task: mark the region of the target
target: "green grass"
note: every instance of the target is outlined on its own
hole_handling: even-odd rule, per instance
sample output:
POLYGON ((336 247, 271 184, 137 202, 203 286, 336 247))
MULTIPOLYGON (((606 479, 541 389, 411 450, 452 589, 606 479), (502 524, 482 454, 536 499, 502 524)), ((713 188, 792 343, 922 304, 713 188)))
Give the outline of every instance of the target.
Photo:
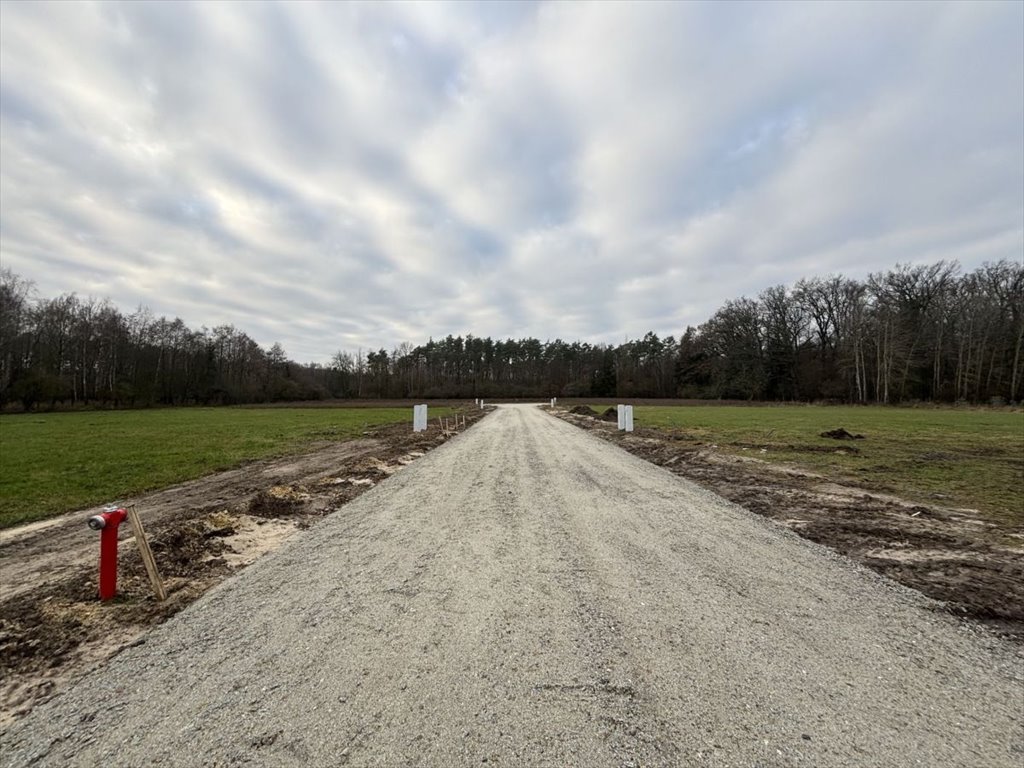
MULTIPOLYGON (((161 410, 0 415, 0 529, 171 485, 252 460, 306 451, 316 441, 338 441, 356 438, 368 427, 408 421, 411 429, 412 408, 186 408, 161 410)), ((450 408, 431 408, 431 418, 452 412, 450 408)))
POLYGON ((1003 523, 1024 524, 1024 412, 928 408, 813 406, 687 407, 636 406, 635 426, 669 429, 685 434, 685 442, 711 444, 733 453, 807 468, 863 487, 893 493, 913 501, 971 508, 1003 523), (819 437, 820 432, 840 428, 865 435, 866 439, 848 442, 819 437), (852 446, 860 452, 842 455, 833 451, 852 446))

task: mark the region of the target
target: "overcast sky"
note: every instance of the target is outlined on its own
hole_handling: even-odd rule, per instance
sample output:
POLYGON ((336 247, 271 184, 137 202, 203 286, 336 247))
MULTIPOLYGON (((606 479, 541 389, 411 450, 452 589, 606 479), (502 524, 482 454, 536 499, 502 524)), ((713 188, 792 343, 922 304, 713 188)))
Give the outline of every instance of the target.
POLYGON ((70 292, 109 298, 128 312, 140 303, 196 326, 232 323, 266 346, 279 340, 293 359, 326 361, 335 350, 392 346, 449 333, 613 342, 651 330, 667 336, 704 321, 723 301, 818 273, 860 276, 901 263, 957 259, 966 267, 1024 255, 1024 2, 910 3, 353 4, 3 3, 0 8, 0 251, 2 265, 35 282, 41 296, 70 292))

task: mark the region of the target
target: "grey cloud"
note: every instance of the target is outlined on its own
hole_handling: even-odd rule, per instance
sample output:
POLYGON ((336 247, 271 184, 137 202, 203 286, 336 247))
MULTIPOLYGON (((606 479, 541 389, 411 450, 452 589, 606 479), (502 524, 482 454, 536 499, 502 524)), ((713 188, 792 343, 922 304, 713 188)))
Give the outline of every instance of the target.
POLYGON ((949 257, 973 264, 1024 253, 1024 6, 1017 4, 403 4, 313 4, 109 3, 94 6, 5 3, 0 7, 0 253, 5 264, 38 283, 43 293, 101 291, 127 310, 140 302, 197 326, 233 323, 265 345, 279 340, 293 356, 324 361, 339 347, 379 348, 451 333, 617 341, 650 329, 667 336, 705 319, 722 301, 815 273, 865 274, 900 261, 949 257))
POLYGON ((22 85, 10 82, 2 82, 0 86, 0 101, 3 105, 3 119, 21 128, 26 128, 36 131, 47 132, 54 127, 54 115, 29 94, 22 91, 22 85))

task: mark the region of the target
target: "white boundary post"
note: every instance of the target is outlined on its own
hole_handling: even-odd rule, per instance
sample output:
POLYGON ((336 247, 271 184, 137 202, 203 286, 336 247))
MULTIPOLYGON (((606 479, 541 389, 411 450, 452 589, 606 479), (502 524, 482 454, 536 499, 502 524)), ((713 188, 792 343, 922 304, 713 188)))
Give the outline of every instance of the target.
POLYGON ((617 407, 617 429, 621 431, 625 426, 625 406, 620 403, 617 407))
POLYGON ((627 432, 634 432, 633 405, 626 405, 624 411, 624 430, 627 432))
POLYGON ((428 407, 426 404, 419 404, 414 406, 413 431, 418 432, 426 430, 428 417, 427 415, 428 407))

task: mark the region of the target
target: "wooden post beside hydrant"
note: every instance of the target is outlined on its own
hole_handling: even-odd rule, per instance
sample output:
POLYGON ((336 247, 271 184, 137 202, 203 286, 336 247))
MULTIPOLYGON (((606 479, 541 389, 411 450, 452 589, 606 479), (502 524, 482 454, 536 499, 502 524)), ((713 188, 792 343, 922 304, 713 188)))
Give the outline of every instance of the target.
POLYGON ((162 601, 166 599, 166 592, 158 571, 154 557, 143 528, 141 518, 133 504, 127 508, 128 520, 132 527, 138 548, 155 594, 158 600, 162 601))

